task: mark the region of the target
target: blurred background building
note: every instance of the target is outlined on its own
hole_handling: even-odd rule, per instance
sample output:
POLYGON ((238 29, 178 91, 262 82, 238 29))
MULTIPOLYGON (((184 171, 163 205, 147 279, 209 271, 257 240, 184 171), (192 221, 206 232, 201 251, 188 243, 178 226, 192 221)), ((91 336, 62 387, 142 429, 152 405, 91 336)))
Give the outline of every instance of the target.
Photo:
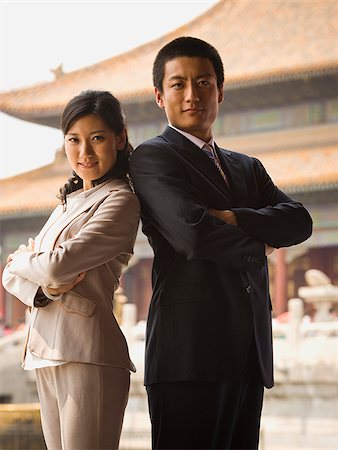
MULTIPOLYGON (((338 343, 337 312, 338 252, 338 0, 253 1, 249 0, 222 0, 196 19, 158 39, 107 60, 65 74, 60 66, 55 72, 54 81, 0 94, 0 111, 23 120, 57 128, 63 108, 69 99, 86 89, 108 89, 122 101, 127 117, 130 140, 134 146, 163 130, 166 124, 164 113, 155 104, 150 71, 156 54, 164 44, 177 37, 187 35, 199 37, 209 42, 219 50, 225 66, 225 95, 214 130, 218 146, 252 155, 260 159, 275 183, 283 190, 308 208, 314 221, 313 237, 301 245, 276 251, 269 260, 274 321, 276 388, 267 393, 263 414, 262 449, 332 449, 337 447, 338 411, 337 407, 338 343), (326 276, 313 273, 309 269, 323 272, 326 276), (320 316, 320 303, 324 308, 320 316)), ((0 180, 0 227, 1 269, 6 263, 7 255, 30 237, 34 237, 58 202, 56 195, 70 173, 62 147, 56 151, 54 163, 29 172, 0 180)), ((138 372, 132 384, 132 391, 127 413, 123 448, 149 448, 149 424, 142 381, 143 372, 144 326, 151 294, 152 251, 140 228, 131 265, 123 275, 121 283, 132 318, 125 316, 124 328, 138 372), (127 444, 128 430, 133 425, 145 440, 136 447, 127 444)), ((25 385, 21 381, 18 346, 24 338, 25 307, 0 287, 0 316, 5 335, 18 330, 0 340, 1 374, 0 403, 37 401, 34 376, 26 376, 25 385), (10 379, 16 387, 9 390, 10 379)))
MULTIPOLYGON (((130 139, 134 146, 162 131, 166 123, 163 111, 158 108, 154 100, 151 76, 152 63, 157 52, 165 43, 178 36, 191 35, 207 40, 219 50, 225 66, 225 97, 214 129, 218 145, 257 157, 262 161, 275 183, 283 190, 308 208, 314 220, 314 233, 310 240, 296 247, 278 250, 270 260, 271 290, 275 317, 287 310, 287 298, 295 296, 299 287, 304 284, 304 271, 314 267, 325 272, 333 282, 338 282, 338 61, 337 29, 338 2, 334 0, 312 1, 247 1, 228 0, 220 2, 198 18, 162 37, 132 50, 96 64, 65 74, 61 66, 54 71, 55 81, 0 94, 0 111, 24 120, 57 128, 62 110, 69 99, 85 89, 106 89, 111 91, 122 101, 127 115, 130 139)), ((0 180, 1 268, 5 264, 7 255, 20 244, 36 234, 58 201, 55 196, 70 172, 62 148, 56 152, 54 163, 30 172, 0 180)), ((133 264, 124 275, 123 286, 129 299, 137 305, 138 319, 145 319, 151 294, 150 275, 153 254, 140 230, 138 237, 133 264)), ((16 327, 24 319, 24 306, 12 298, 0 288, 0 316, 8 327, 16 327)))

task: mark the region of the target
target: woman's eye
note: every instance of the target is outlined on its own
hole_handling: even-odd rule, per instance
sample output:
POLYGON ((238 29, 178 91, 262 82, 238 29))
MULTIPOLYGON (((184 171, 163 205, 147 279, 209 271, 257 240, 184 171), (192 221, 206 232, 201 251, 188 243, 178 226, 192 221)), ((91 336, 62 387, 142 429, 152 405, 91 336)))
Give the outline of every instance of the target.
POLYGON ((68 138, 68 142, 77 143, 78 143, 78 138, 73 137, 69 137, 71 138, 68 138))
POLYGON ((100 141, 104 140, 104 136, 98 135, 93 137, 93 141, 100 141))

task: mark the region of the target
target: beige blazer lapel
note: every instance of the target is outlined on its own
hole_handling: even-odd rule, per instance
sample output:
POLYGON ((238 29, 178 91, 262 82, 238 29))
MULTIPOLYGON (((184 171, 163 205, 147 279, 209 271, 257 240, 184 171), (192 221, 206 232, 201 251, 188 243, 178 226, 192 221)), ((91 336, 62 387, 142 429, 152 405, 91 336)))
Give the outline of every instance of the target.
POLYGON ((117 180, 110 180, 102 184, 98 189, 86 196, 84 192, 85 197, 82 204, 71 213, 68 215, 65 214, 63 219, 62 217, 63 209, 61 205, 56 209, 39 234, 39 238, 35 246, 35 251, 49 251, 55 248, 55 245, 62 231, 75 219, 97 202, 102 201, 108 196, 110 192, 117 190, 125 184, 121 180, 115 179, 117 180), (47 233, 56 221, 59 221, 56 227, 53 231, 53 233, 47 233))
POLYGON ((41 243, 44 237, 48 231, 63 213, 63 208, 61 204, 54 209, 54 210, 49 217, 46 222, 43 226, 39 233, 35 238, 35 251, 42 251, 47 249, 45 248, 41 248, 41 243))

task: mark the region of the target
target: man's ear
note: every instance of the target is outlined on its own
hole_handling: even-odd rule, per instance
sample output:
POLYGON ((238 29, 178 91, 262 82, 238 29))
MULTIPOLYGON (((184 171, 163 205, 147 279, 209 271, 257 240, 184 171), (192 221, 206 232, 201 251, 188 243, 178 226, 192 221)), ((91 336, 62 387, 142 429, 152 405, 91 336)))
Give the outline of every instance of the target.
POLYGON ((155 94, 156 102, 159 107, 159 108, 164 109, 164 103, 162 97, 162 93, 157 89, 159 88, 155 88, 155 94))
POLYGON ((218 89, 219 92, 218 97, 218 103, 221 103, 223 101, 224 97, 223 82, 222 84, 218 89))

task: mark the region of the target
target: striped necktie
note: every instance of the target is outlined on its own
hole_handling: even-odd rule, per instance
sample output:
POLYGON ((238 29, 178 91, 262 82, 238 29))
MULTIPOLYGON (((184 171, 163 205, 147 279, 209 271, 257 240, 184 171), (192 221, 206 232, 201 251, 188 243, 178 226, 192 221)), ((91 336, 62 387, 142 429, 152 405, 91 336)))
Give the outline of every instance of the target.
POLYGON ((202 148, 202 149, 209 157, 214 163, 228 186, 229 186, 227 178, 222 168, 220 163, 216 152, 213 146, 212 146, 208 144, 204 144, 202 148))

